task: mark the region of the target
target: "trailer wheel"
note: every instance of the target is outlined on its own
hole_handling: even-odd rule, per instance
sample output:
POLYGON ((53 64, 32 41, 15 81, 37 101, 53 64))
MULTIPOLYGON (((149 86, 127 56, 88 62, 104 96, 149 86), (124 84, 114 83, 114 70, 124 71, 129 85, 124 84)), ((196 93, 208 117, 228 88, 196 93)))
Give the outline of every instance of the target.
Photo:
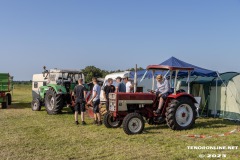
POLYGON ((2 102, 2 109, 7 109, 7 102, 2 102))
POLYGON ((193 99, 191 99, 187 97, 181 97, 183 98, 175 99, 171 100, 166 110, 166 118, 167 124, 171 129, 176 130, 184 130, 192 128, 195 123, 196 115, 196 108, 192 100, 193 99))
POLYGON ((31 106, 33 111, 40 111, 41 109, 41 104, 39 100, 40 99, 35 99, 33 100, 32 101, 31 106))
POLYGON ((8 105, 11 105, 12 103, 12 97, 10 93, 7 93, 8 101, 8 105))
POLYGON ((9 102, 8 97, 6 94, 5 98, 6 102, 2 102, 2 109, 7 109, 8 107, 8 100, 9 102))
POLYGON ((123 129, 125 133, 129 135, 136 134, 141 134, 144 128, 145 124, 142 116, 138 113, 130 113, 124 118, 123 123, 123 129))
POLYGON ((103 121, 104 125, 108 128, 117 128, 121 126, 122 122, 122 120, 114 120, 110 112, 108 110, 108 112, 104 114, 104 117, 103 121))
POLYGON ((45 104, 46 110, 48 114, 56 114, 61 113, 61 111, 63 107, 63 98, 61 94, 57 94, 54 90, 55 89, 50 88, 49 89, 46 93, 45 98, 45 104))

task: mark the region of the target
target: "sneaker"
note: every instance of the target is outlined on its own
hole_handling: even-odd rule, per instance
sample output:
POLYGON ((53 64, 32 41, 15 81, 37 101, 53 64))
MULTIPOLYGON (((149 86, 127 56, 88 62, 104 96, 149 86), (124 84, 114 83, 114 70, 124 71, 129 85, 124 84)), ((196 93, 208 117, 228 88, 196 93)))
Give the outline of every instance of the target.
POLYGON ((154 112, 157 114, 160 114, 160 109, 158 109, 154 112))
POLYGON ((102 125, 102 121, 98 121, 97 126, 98 126, 102 125))
POLYGON ((86 125, 86 122, 84 121, 82 121, 82 125, 86 125))
POLYGON ((74 122, 76 123, 74 124, 79 125, 79 122, 77 121, 74 122))
POLYGON ((95 120, 94 119, 93 124, 97 124, 97 120, 95 120))

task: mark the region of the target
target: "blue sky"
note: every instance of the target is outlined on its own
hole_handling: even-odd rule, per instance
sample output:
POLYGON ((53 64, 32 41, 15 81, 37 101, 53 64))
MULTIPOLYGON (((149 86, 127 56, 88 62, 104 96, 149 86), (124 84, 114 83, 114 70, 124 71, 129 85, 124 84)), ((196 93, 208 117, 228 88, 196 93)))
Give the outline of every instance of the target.
POLYGON ((150 64, 158 64, 172 56, 174 56, 184 61, 209 69, 216 70, 220 72, 231 71, 240 71, 240 0, 150 0, 64 0, 0 0, 0 53, 1 59, 0 72, 9 72, 13 75, 15 80, 31 80, 32 74, 42 72, 42 66, 45 65, 49 68, 77 68, 82 69, 89 65, 94 65, 102 69, 111 70, 132 68, 136 63, 140 66, 145 67, 150 64))

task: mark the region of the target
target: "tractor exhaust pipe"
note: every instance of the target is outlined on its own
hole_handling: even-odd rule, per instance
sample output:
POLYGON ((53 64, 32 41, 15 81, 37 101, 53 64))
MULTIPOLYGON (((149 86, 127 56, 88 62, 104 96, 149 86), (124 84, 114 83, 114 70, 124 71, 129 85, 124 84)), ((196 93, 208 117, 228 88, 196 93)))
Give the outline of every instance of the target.
POLYGON ((137 63, 135 67, 134 80, 134 93, 136 93, 137 89, 137 63))

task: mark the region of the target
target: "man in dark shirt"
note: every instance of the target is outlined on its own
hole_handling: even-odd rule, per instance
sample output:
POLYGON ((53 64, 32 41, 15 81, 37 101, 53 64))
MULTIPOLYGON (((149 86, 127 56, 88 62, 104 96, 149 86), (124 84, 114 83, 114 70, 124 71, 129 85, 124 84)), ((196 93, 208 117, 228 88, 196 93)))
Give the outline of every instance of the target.
POLYGON ((122 78, 121 77, 117 77, 116 80, 116 88, 115 92, 126 92, 126 87, 124 83, 120 81, 122 81, 122 78))
POLYGON ((105 100, 106 100, 106 106, 107 112, 109 109, 109 93, 114 93, 115 91, 115 86, 111 84, 113 84, 113 79, 112 78, 108 78, 108 84, 105 86, 103 91, 104 91, 103 95, 105 100))
POLYGON ((87 89, 83 86, 83 79, 80 78, 78 81, 78 85, 76 85, 74 89, 75 101, 75 123, 78 125, 79 124, 78 119, 78 113, 81 112, 81 115, 82 125, 85 125, 86 124, 84 120, 84 112, 86 111, 85 106, 86 100, 85 102, 86 93, 87 89))

